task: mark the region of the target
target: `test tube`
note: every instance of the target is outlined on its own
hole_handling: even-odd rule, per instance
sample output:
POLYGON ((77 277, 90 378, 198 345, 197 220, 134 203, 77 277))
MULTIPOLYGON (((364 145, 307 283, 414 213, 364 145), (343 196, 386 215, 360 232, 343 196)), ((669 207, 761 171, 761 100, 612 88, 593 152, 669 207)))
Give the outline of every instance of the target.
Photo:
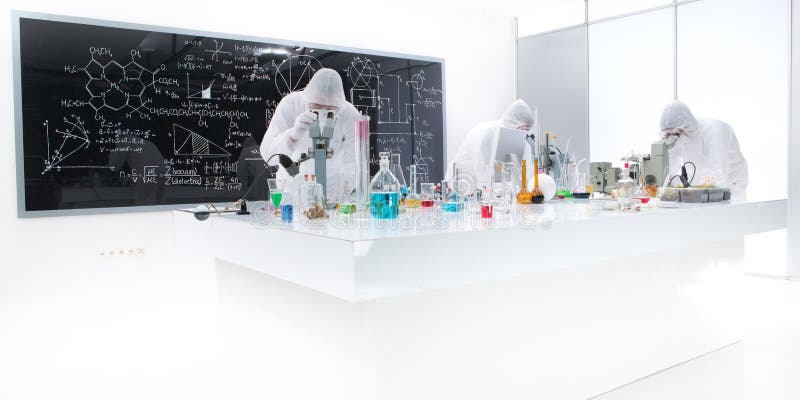
POLYGON ((370 155, 369 148, 370 122, 370 118, 365 115, 359 115, 356 119, 355 125, 356 137, 355 143, 356 149, 355 165, 356 177, 356 209, 367 210, 365 206, 369 203, 370 187, 370 170, 369 159, 370 155))

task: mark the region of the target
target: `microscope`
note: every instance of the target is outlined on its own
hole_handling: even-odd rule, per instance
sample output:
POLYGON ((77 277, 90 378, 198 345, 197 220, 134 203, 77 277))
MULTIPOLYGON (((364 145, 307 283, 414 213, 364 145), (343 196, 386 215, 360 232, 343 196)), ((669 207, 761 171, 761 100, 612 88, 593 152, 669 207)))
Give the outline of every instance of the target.
MULTIPOLYGON (((651 152, 648 154, 635 154, 622 158, 623 161, 629 164, 631 174, 633 179, 642 185, 649 185, 662 186, 665 182, 669 173, 669 156, 668 151, 674 143, 667 140, 661 140, 651 144, 651 152)), ((590 178, 596 192, 611 193, 616 188, 617 182, 622 171, 620 168, 612 167, 612 163, 608 162, 590 162, 590 178)))
POLYGON ((316 179, 323 189, 323 194, 327 194, 327 160, 333 156, 333 149, 329 147, 333 137, 336 119, 334 110, 313 110, 311 111, 318 116, 309 128, 309 136, 312 142, 312 147, 308 149, 308 154, 314 161, 316 179))
POLYGON ((292 160, 288 155, 282 154, 274 154, 266 161, 268 162, 273 157, 277 157, 281 166, 285 169, 289 176, 294 177, 298 175, 300 171, 300 164, 312 159, 314 160, 314 165, 316 182, 320 184, 322 188, 322 196, 326 196, 328 187, 327 178, 327 159, 331 158, 334 152, 330 145, 334 133, 336 118, 334 110, 311 110, 317 117, 309 127, 309 137, 312 143, 312 147, 308 148, 307 153, 302 153, 297 161, 292 160))
POLYGON ((662 186, 666 181, 669 171, 669 156, 668 151, 672 144, 665 140, 662 140, 651 144, 651 153, 643 158, 642 166, 642 173, 644 177, 644 183, 658 186, 662 186))

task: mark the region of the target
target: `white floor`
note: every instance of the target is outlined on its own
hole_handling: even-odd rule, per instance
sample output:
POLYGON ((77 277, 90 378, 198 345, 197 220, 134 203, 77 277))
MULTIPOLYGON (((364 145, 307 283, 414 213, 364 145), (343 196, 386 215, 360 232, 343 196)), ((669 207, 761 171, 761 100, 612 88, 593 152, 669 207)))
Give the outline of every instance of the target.
POLYGON ((756 399, 761 400, 800 399, 800 282, 796 282, 752 277, 748 279, 746 293, 742 293, 747 299, 748 308, 742 310, 742 320, 747 322, 744 340, 737 344, 646 378, 595 398, 595 400, 717 400, 756 399))

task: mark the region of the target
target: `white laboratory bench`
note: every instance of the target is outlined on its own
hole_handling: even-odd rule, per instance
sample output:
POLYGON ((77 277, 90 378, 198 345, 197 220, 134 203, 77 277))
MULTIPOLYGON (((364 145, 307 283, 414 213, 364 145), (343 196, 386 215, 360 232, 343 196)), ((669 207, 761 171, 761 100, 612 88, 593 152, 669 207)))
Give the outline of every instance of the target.
POLYGON ((196 251, 210 251, 214 257, 247 267, 349 301, 358 301, 481 282, 614 259, 624 246, 626 255, 640 255, 659 250, 719 241, 786 227, 787 204, 785 200, 741 203, 683 204, 678 209, 644 208, 638 214, 603 210, 600 201, 567 200, 511 210, 511 216, 496 212, 494 220, 481 220, 479 215, 465 212, 450 214, 421 209, 413 215, 404 215, 393 221, 342 219, 336 216, 318 226, 302 223, 298 218, 287 228, 279 220, 266 220, 263 215, 239 216, 234 214, 212 215, 207 221, 199 222, 186 210, 174 212, 177 243, 182 247, 196 251))
MULTIPOLYGON (((353 309, 347 332, 363 332, 367 355, 353 346, 339 350, 342 364, 365 359, 364 384, 372 389, 366 399, 520 399, 539 398, 573 400, 587 399, 741 340, 738 324, 746 236, 787 228, 787 200, 688 205, 675 209, 645 208, 637 214, 603 210, 599 202, 567 200, 524 209, 511 218, 495 211, 494 227, 470 213, 435 220, 430 213, 415 225, 408 222, 412 215, 402 216, 394 227, 367 220, 347 228, 335 217, 321 227, 306 226, 297 220, 289 227, 254 216, 216 215, 201 223, 188 211, 174 211, 177 246, 193 253, 204 253, 216 271, 223 315, 240 316, 243 304, 251 304, 261 313, 267 313, 264 341, 270 333, 305 326, 313 319, 321 325, 303 333, 306 340, 328 343, 341 335, 333 327, 346 323, 331 317, 353 309), (244 290, 229 283, 262 281, 262 291, 244 290)), ((251 327, 253 318, 241 317, 241 327, 251 327)))

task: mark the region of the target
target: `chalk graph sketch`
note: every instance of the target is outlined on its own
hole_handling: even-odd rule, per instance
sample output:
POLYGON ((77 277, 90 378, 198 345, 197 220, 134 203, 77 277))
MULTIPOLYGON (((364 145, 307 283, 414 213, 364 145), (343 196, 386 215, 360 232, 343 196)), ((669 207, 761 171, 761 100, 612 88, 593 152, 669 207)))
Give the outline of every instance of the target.
POLYGON ((432 158, 428 157, 424 157, 414 154, 413 157, 413 163, 416 167, 417 178, 419 182, 428 183, 430 174, 429 171, 429 165, 427 159, 432 161, 432 158))
POLYGON ((232 155, 224 149, 207 138, 195 132, 176 123, 173 123, 173 140, 174 154, 180 156, 215 157, 227 157, 232 155))
POLYGON ((378 124, 408 124, 413 122, 414 109, 415 105, 403 102, 401 102, 401 95, 402 79, 399 75, 379 74, 378 91, 378 124))
POLYGON ((217 78, 212 78, 211 82, 206 85, 201 85, 199 90, 194 89, 190 89, 191 78, 188 72, 186 75, 186 81, 187 99, 195 99, 214 100, 215 98, 213 97, 212 88, 217 78))
POLYGON ((228 51, 223 51, 224 46, 224 42, 213 39, 214 45, 214 49, 205 49, 204 51, 211 54, 211 60, 215 62, 219 62, 219 55, 222 54, 230 56, 232 53, 228 51))
POLYGON ((89 79, 84 87, 90 97, 88 103, 96 114, 104 110, 119 111, 142 114, 149 111, 148 105, 151 101, 145 98, 146 89, 153 86, 155 77, 159 70, 151 71, 139 64, 132 56, 130 61, 124 66, 115 60, 111 60, 103 64, 96 60, 94 53, 91 53, 91 60, 82 68, 89 79))
POLYGON ((51 130, 49 121, 46 119, 43 125, 45 131, 47 155, 44 164, 43 175, 53 170, 59 171, 63 169, 72 168, 102 168, 104 167, 72 165, 68 162, 82 151, 88 149, 92 142, 85 127, 84 122, 78 117, 73 115, 69 118, 64 117, 63 121, 66 125, 66 129, 55 129, 51 130))
POLYGON ((284 96, 295 91, 302 90, 308 83, 313 75, 319 70, 323 68, 321 62, 312 56, 306 55, 296 55, 286 59, 276 66, 275 79, 276 89, 284 96))

